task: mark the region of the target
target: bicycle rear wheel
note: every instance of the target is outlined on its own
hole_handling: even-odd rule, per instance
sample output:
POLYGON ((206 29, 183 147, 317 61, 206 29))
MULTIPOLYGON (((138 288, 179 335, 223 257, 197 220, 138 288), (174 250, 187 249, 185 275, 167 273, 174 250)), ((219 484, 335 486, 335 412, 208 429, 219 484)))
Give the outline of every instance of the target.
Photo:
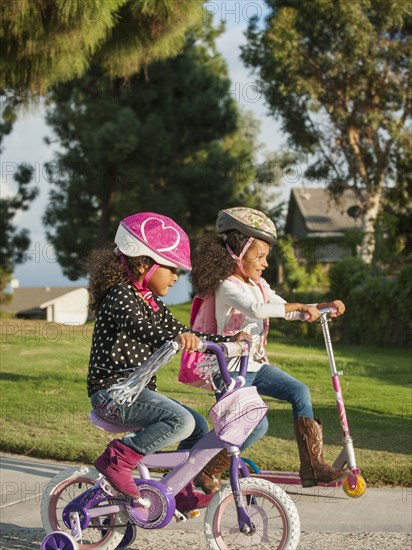
POLYGON ((295 505, 289 496, 279 487, 268 481, 254 478, 245 478, 240 480, 240 486, 242 494, 247 504, 246 508, 254 526, 254 532, 246 535, 239 531, 236 505, 230 485, 223 488, 217 493, 210 503, 205 514, 204 531, 209 547, 214 550, 225 550, 245 547, 260 550, 268 549, 273 550, 296 550, 300 535, 300 525, 299 516, 295 505))
MULTIPOLYGON (((75 467, 64 470, 51 479, 42 495, 41 508, 41 521, 47 534, 58 530, 70 534, 70 529, 64 524, 62 516, 64 508, 74 499, 96 484, 97 481, 101 476, 95 468, 81 467, 75 467)), ((78 544, 79 550, 113 550, 117 548, 123 539, 127 527, 128 517, 127 513, 107 514, 107 513, 92 519, 88 527, 82 531, 82 539, 78 544)))

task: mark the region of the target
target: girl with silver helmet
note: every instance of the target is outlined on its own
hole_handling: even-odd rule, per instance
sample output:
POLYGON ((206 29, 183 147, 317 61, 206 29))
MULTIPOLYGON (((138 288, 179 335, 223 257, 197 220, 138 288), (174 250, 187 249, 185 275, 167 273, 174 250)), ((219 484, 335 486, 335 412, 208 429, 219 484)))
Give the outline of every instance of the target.
MULTIPOLYGON (((239 329, 253 334, 246 385, 255 385, 260 394, 289 402, 292 406, 295 433, 301 462, 300 473, 302 487, 312 486, 318 481, 330 482, 341 479, 348 474, 348 470, 337 470, 324 462, 321 420, 314 418, 310 392, 307 386, 269 362, 266 347, 266 340, 270 317, 291 320, 299 320, 302 313, 310 314, 310 322, 316 321, 320 317, 319 309, 326 307, 336 307, 336 316, 343 314, 346 307, 339 299, 327 304, 310 305, 298 303, 288 303, 271 288, 262 276, 268 265, 269 252, 277 237, 275 225, 264 213, 250 208, 236 207, 219 211, 216 223, 216 235, 205 235, 193 252, 191 279, 195 292, 202 296, 214 294, 216 322, 220 333, 228 335, 239 329), (235 285, 233 275, 238 279, 235 285)), ((195 480, 196 484, 211 492, 219 489, 221 472, 230 464, 227 456, 223 451, 213 459, 195 480)), ((264 436, 268 428, 268 421, 266 417, 243 444, 242 451, 264 436)))

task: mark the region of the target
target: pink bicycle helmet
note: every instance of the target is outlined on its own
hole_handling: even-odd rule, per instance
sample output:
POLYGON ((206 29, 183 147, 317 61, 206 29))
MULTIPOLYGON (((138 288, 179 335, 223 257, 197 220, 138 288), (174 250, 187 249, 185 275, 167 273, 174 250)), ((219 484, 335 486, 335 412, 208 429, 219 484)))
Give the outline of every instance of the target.
POLYGON ((216 232, 220 234, 231 230, 235 230, 246 236, 262 240, 267 242, 271 245, 275 243, 277 237, 276 228, 273 222, 263 213, 257 210, 245 207, 235 207, 219 211, 216 223, 216 232))
POLYGON ((190 243, 187 235, 180 226, 167 216, 151 212, 142 212, 130 216, 122 220, 119 225, 115 238, 115 242, 119 251, 126 256, 132 257, 141 256, 147 256, 151 258, 158 264, 190 271, 192 267, 190 259, 190 243))

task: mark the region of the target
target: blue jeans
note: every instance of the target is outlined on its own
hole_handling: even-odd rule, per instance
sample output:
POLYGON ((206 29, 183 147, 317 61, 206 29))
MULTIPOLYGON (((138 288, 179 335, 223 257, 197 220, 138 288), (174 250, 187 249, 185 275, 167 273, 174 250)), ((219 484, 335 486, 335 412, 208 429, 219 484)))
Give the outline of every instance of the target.
MULTIPOLYGON (((246 376, 246 386, 255 385, 260 395, 274 398, 291 403, 293 416, 295 420, 300 416, 304 416, 313 419, 314 417, 311 401, 311 396, 308 387, 280 369, 272 365, 264 364, 258 372, 248 372, 246 376)), ((243 444, 240 450, 244 450, 263 437, 267 431, 269 423, 266 416, 249 436, 243 444)), ((237 373, 231 373, 233 378, 237 378, 237 373)))
POLYGON ((141 430, 126 435, 122 441, 127 446, 144 455, 151 454, 165 447, 179 442, 178 450, 184 450, 189 449, 209 431, 208 424, 205 418, 192 409, 157 392, 145 388, 140 394, 137 400, 130 407, 127 403, 120 405, 114 402, 107 390, 103 389, 91 395, 91 403, 94 410, 102 417, 117 425, 139 426, 141 430))

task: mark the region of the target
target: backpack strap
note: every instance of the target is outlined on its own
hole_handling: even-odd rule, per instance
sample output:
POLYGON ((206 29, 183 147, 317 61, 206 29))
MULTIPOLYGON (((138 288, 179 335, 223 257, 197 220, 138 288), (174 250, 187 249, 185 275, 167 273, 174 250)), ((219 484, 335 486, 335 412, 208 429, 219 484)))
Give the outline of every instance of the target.
MULTIPOLYGON (((262 293, 264 300, 265 304, 269 302, 269 292, 270 288, 267 282, 264 278, 261 277, 258 283, 258 285, 262 293)), ((269 318, 264 319, 264 340, 265 346, 267 343, 267 337, 269 332, 269 328, 270 322, 269 318)))
POLYGON ((201 306, 204 301, 204 298, 200 297, 199 295, 195 295, 192 302, 190 312, 190 327, 193 327, 193 325, 198 314, 199 310, 201 306))
MULTIPOLYGON (((266 280, 262 276, 257 284, 262 294, 265 303, 269 303, 269 295, 270 287, 266 280)), ((244 291, 244 283, 236 276, 233 275, 227 278, 241 290, 244 291)), ((267 338, 269 331, 269 318, 264 320, 264 340, 265 346, 267 342, 267 338)), ((238 317, 237 322, 240 327, 241 321, 240 317, 244 315, 239 313, 238 317)))

